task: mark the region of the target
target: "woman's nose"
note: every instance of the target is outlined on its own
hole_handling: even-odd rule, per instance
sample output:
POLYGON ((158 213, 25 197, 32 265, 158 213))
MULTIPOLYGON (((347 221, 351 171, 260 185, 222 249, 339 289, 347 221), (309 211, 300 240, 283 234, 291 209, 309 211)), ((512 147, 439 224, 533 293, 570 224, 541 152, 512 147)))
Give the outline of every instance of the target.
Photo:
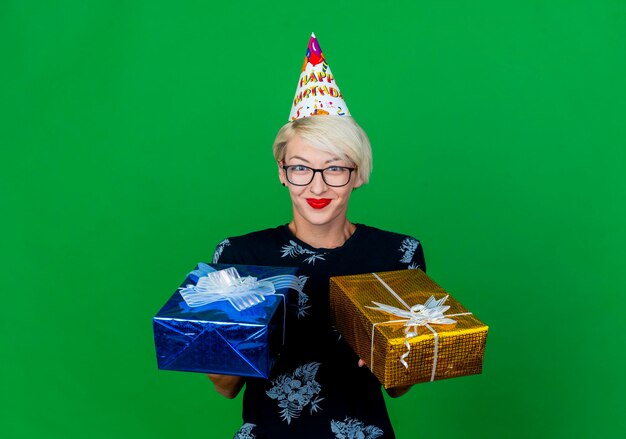
POLYGON ((309 185, 309 189, 311 193, 318 195, 321 194, 327 190, 327 186, 324 180, 323 181, 322 173, 317 171, 314 175, 313 179, 309 185))

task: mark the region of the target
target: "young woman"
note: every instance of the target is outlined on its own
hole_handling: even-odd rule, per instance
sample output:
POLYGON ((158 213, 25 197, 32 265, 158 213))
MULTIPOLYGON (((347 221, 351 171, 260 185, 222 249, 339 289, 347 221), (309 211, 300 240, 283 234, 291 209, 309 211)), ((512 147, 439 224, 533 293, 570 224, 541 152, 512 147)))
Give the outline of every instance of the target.
MULTIPOLYGON (((269 380, 217 375, 210 375, 217 391, 228 398, 234 398, 245 385, 243 401, 243 425, 234 438, 306 439, 343 438, 395 438, 386 409, 380 383, 332 327, 329 311, 329 277, 334 276, 413 268, 426 269, 421 244, 414 238, 350 222, 347 215, 351 192, 368 181, 372 165, 371 147, 366 134, 350 116, 313 116, 291 121, 280 129, 273 147, 280 182, 289 190, 294 217, 288 224, 224 240, 217 247, 214 258, 216 263, 276 266, 297 266, 307 279, 297 305, 288 314, 287 338, 283 352, 269 380)), ((387 390, 394 397, 406 393, 408 387, 387 390)))

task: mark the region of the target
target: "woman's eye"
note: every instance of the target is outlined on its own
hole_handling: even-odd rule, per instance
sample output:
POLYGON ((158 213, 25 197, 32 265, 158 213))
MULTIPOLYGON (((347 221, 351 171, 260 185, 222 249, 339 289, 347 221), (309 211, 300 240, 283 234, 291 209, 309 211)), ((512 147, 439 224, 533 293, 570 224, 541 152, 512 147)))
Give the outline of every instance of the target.
POLYGON ((299 172, 303 172, 308 170, 309 169, 305 166, 301 165, 295 165, 291 167, 292 171, 299 172))
POLYGON ((331 166, 333 167, 329 167, 325 170, 328 172, 335 173, 340 173, 345 171, 345 169, 344 167, 336 166, 331 166))

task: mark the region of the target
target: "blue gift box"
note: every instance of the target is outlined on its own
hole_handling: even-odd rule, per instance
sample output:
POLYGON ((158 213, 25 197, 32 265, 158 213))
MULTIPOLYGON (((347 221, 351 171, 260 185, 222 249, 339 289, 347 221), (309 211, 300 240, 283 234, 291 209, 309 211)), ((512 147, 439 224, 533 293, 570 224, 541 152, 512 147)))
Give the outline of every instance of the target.
MULTIPOLYGON (((178 289, 153 319, 153 325, 158 365, 159 369, 211 373, 268 378, 281 350, 284 341, 285 319, 285 311, 290 301, 290 294, 297 301, 297 293, 290 288, 280 287, 284 282, 276 288, 275 294, 265 295, 263 301, 239 312, 228 300, 221 300, 197 307, 189 307, 178 289)), ((233 266, 242 277, 253 276, 259 281, 281 275, 296 275, 298 269, 287 267, 270 267, 243 265, 209 264, 200 264, 186 278, 180 288, 196 285, 199 279, 207 274, 207 270, 222 270, 233 266)))

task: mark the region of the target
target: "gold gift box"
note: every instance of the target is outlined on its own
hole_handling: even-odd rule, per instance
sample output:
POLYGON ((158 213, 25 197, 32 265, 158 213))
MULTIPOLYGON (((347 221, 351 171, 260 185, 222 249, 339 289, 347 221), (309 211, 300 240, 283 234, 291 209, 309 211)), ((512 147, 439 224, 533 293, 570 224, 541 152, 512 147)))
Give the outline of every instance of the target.
POLYGON ((336 327, 360 358, 364 360, 383 386, 387 388, 481 373, 486 342, 488 327, 472 314, 420 269, 405 270, 334 277, 330 278, 330 294, 331 314, 336 327), (412 320, 406 315, 397 315, 378 310, 376 302, 410 312, 410 308, 418 304, 424 305, 432 295, 437 301, 448 296, 442 306, 450 306, 443 313, 444 317, 452 319, 457 323, 441 324, 430 323, 422 326, 409 324, 420 320, 412 320))

